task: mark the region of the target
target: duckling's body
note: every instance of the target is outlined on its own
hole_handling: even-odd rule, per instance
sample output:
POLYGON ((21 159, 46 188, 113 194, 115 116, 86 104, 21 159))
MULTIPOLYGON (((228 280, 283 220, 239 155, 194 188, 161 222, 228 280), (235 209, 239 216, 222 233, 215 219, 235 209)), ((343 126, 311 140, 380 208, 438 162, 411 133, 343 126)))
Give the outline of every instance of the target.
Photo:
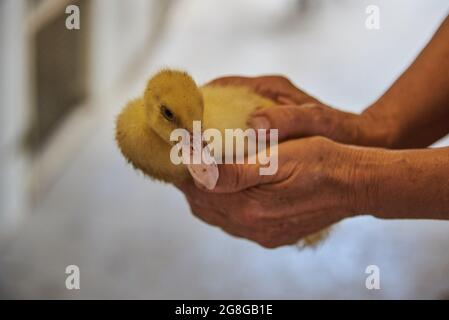
MULTIPOLYGON (((274 102, 257 94, 244 86, 228 86, 206 85, 198 88, 192 78, 184 72, 169 70, 163 70, 150 79, 143 96, 129 102, 118 116, 116 130, 116 140, 123 154, 133 166, 152 178, 171 183, 178 183, 192 178, 186 166, 173 164, 170 158, 170 152, 174 144, 169 137, 173 129, 182 128, 192 132, 193 121, 202 121, 202 129, 218 129, 224 138, 224 129, 247 129, 246 120, 249 114, 258 108, 264 108, 274 106, 274 102)), ((303 239, 302 243, 307 246, 314 245, 327 236, 327 229, 303 239)))
POLYGON ((208 86, 203 86, 201 90, 204 100, 204 107, 203 122, 205 129, 214 128, 218 129, 224 137, 224 129, 247 129, 246 121, 250 113, 259 108, 264 108, 273 106, 274 102, 255 93, 246 87, 236 86, 223 86, 212 85, 208 86))

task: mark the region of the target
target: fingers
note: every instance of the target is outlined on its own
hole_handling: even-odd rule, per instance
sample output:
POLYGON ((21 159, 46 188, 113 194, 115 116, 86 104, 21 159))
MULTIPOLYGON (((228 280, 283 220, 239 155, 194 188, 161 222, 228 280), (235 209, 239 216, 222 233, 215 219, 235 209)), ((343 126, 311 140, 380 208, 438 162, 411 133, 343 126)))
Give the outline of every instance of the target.
POLYGON ((231 85, 236 86, 244 86, 265 97, 279 103, 285 103, 285 99, 289 99, 290 102, 300 103, 313 100, 309 96, 296 87, 285 77, 277 75, 265 75, 263 76, 254 77, 232 76, 221 77, 210 82, 206 85, 214 85, 227 86, 231 85))
POLYGON ((278 140, 283 141, 289 139, 320 135, 328 136, 326 133, 334 132, 334 127, 337 123, 335 115, 331 108, 320 104, 312 103, 307 103, 300 105, 281 105, 276 107, 261 109, 256 111, 251 114, 248 120, 248 125, 256 129, 278 129, 278 140))
POLYGON ((233 193, 244 190, 262 183, 266 183, 272 179, 268 178, 265 178, 259 174, 259 170, 260 166, 257 164, 249 165, 251 164, 224 164, 218 166, 219 172, 219 177, 215 188, 209 189, 200 182, 195 180, 195 176, 192 177, 193 181, 178 183, 175 186, 185 194, 189 196, 197 190, 207 193, 233 193))
POLYGON ((288 78, 280 75, 262 75, 264 76, 252 77, 233 76, 221 77, 210 82, 206 85, 218 85, 225 86, 229 85, 240 86, 245 86, 257 93, 280 104, 302 104, 310 102, 319 103, 319 101, 295 86, 288 78))
POLYGON ((263 238, 263 234, 260 234, 257 228, 253 225, 242 223, 243 218, 240 212, 240 206, 243 200, 242 196, 239 194, 224 195, 220 194, 213 194, 204 192, 192 185, 190 185, 186 190, 185 194, 193 214, 202 221, 209 224, 220 228, 229 234, 241 238, 246 238, 255 241, 263 238))
POLYGON ((221 77, 213 80, 206 84, 207 85, 219 85, 223 86, 230 85, 250 85, 252 81, 254 78, 249 77, 237 76, 224 76, 226 77, 221 77))
POLYGON ((260 203, 255 196, 250 194, 250 190, 237 193, 228 194, 212 193, 199 190, 191 181, 177 185, 180 189, 184 191, 192 212, 195 216, 204 222, 220 228, 227 233, 236 237, 249 239, 266 248, 274 248, 285 245, 296 243, 300 237, 310 233, 309 230, 315 230, 310 222, 311 214, 299 217, 294 216, 290 217, 285 217, 285 208, 280 210, 276 207, 275 211, 264 204, 260 203))
POLYGON ((273 76, 250 77, 236 76, 229 76, 216 79, 208 83, 207 85, 230 86, 242 86, 246 87, 255 92, 263 96, 276 102, 280 94, 278 86, 273 88, 273 79, 277 79, 281 77, 273 76))

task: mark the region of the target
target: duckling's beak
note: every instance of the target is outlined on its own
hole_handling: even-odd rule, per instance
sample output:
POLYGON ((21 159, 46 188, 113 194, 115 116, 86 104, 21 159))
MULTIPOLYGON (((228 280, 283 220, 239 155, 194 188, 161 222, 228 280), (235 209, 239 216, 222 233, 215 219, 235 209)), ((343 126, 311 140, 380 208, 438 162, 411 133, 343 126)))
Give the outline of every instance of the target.
POLYGON ((209 190, 214 189, 216 185, 218 180, 219 174, 217 163, 214 157, 213 157, 207 144, 203 139, 203 134, 193 133, 190 132, 190 156, 189 158, 194 160, 186 164, 187 168, 192 176, 196 184, 209 190))

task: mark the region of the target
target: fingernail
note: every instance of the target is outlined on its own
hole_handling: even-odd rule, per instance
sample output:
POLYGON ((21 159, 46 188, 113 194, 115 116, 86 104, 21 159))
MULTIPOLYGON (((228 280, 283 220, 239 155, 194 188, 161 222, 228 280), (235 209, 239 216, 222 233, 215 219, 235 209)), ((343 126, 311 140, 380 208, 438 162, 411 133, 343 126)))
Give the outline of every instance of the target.
POLYGON ((253 128, 257 130, 258 129, 266 129, 266 130, 270 129, 271 126, 269 120, 264 116, 253 116, 255 117, 250 117, 248 121, 248 125, 253 128))

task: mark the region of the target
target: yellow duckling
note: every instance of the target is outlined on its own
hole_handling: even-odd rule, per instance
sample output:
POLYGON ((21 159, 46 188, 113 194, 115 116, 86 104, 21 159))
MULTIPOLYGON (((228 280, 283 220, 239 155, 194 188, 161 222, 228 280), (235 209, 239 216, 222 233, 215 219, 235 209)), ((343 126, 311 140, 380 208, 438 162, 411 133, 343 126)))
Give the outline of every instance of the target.
MULTIPOLYGON (((116 140, 121 151, 127 160, 135 167, 151 177, 165 182, 174 183, 180 182, 192 178, 186 166, 173 164, 170 158, 170 152, 175 142, 170 141, 171 132, 178 128, 183 128, 192 133, 194 121, 202 121, 203 129, 216 128, 224 135, 224 129, 247 129, 246 120, 251 112, 257 108, 274 106, 274 102, 255 93, 248 88, 241 86, 228 86, 206 85, 199 88, 195 82, 187 73, 173 70, 162 70, 151 78, 148 82, 143 96, 129 102, 118 116, 116 127, 116 140)), ((328 233, 322 232, 313 235, 302 240, 305 245, 314 245, 328 233)))
POLYGON ((193 121, 202 121, 203 129, 216 128, 224 135, 224 129, 247 129, 246 120, 249 114, 257 108, 272 106, 274 102, 255 93, 245 87, 209 85, 198 87, 192 78, 185 72, 170 70, 163 70, 149 80, 142 98, 138 98, 128 103, 118 117, 116 129, 116 139, 123 154, 129 162, 149 176, 166 182, 175 183, 191 177, 185 166, 173 164, 170 159, 170 151, 174 144, 170 139, 170 134, 174 129, 183 128, 191 132, 193 131, 193 121))

